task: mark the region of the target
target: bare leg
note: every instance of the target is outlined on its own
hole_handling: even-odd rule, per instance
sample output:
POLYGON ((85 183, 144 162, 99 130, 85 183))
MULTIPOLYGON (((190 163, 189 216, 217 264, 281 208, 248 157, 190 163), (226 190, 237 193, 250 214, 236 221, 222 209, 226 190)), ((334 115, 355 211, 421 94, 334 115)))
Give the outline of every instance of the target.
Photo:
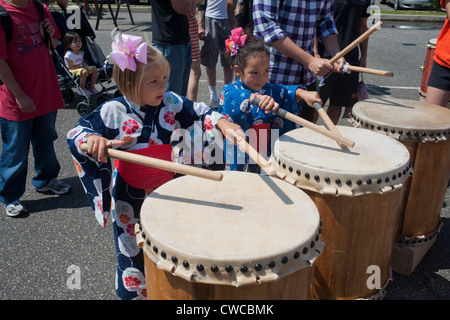
POLYGON ((86 82, 89 72, 87 70, 83 70, 80 75, 79 84, 80 82, 80 86, 84 91, 85 89, 86 82))
POLYGON ((193 101, 196 101, 197 99, 198 92, 199 82, 202 72, 201 73, 201 68, 200 61, 193 61, 191 66, 191 70, 189 80, 188 87, 187 98, 193 101))
POLYGON ((98 78, 98 70, 95 66, 92 70, 91 83, 91 89, 94 88, 98 78))
POLYGON ((327 111, 327 113, 332 122, 336 125, 338 122, 340 118, 342 110, 342 108, 334 105, 329 105, 327 111))
POLYGON ((206 72, 206 76, 208 84, 208 86, 216 86, 216 68, 208 67, 205 68, 206 72))
POLYGON ((450 96, 450 91, 447 91, 433 87, 427 86, 427 91, 426 102, 432 104, 439 105, 443 107, 447 107, 449 102, 450 96))

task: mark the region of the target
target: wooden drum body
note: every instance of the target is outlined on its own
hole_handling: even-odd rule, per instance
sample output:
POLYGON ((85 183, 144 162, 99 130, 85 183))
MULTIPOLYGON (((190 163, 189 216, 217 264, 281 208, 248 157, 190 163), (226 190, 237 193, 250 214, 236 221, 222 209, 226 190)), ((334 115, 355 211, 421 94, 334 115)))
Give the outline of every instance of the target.
POLYGON ((337 126, 342 135, 355 141, 355 148, 343 150, 333 141, 306 128, 296 129, 282 136, 275 143, 273 156, 270 160, 278 166, 278 176, 288 182, 306 191, 318 207, 322 222, 322 238, 325 244, 324 253, 316 260, 313 290, 313 298, 318 299, 368 299, 383 298, 384 288, 390 280, 390 261, 399 215, 398 207, 402 196, 402 183, 410 174, 410 167, 408 151, 402 144, 395 140, 369 131, 355 128, 337 126), (378 274, 378 284, 370 284, 370 276, 374 269, 378 274))
MULTIPOLYGON (((450 142, 448 138, 450 131, 450 110, 423 102, 398 99, 383 99, 370 99, 359 102, 353 107, 350 122, 352 126, 364 128, 390 136, 404 144, 409 151, 414 172, 411 181, 406 182, 399 226, 397 232, 396 247, 415 246, 430 246, 430 241, 434 241, 441 225, 440 216, 450 173, 450 142)), ((393 262, 393 270, 406 275, 411 273, 415 266, 408 267, 407 271, 393 262)), ((417 265, 418 261, 413 263, 417 265)))
POLYGON ((430 39, 426 45, 427 49, 423 67, 421 68, 422 70, 422 77, 421 84, 419 92, 422 97, 426 97, 427 89, 427 83, 432 69, 434 58, 437 39, 430 39))
POLYGON ((278 179, 244 172, 224 172, 223 181, 219 182, 189 176, 185 176, 172 180, 154 191, 144 202, 141 213, 141 224, 136 226, 137 239, 145 254, 147 293, 148 299, 193 299, 197 300, 238 299, 311 299, 314 263, 324 247, 320 239, 320 217, 316 206, 304 192, 278 179))

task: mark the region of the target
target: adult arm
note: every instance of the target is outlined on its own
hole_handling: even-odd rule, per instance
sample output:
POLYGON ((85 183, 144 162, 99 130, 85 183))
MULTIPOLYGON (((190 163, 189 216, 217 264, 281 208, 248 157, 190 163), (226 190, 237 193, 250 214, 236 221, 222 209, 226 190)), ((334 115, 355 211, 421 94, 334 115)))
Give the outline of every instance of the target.
POLYGON ((205 16, 206 4, 202 4, 204 5, 199 5, 198 10, 198 31, 199 39, 203 41, 204 40, 205 30, 205 16))
POLYGON ((230 23, 230 27, 231 25, 232 29, 235 24, 234 12, 235 8, 235 1, 233 0, 226 0, 227 6, 227 11, 228 19, 230 23))
POLYGON ((264 0, 254 0, 253 5, 253 9, 254 31, 257 36, 264 39, 265 43, 269 44, 282 54, 307 67, 315 74, 321 76, 327 74, 333 67, 328 60, 319 57, 315 57, 307 52, 297 45, 281 27, 278 21, 279 13, 279 0, 273 0, 268 1, 264 0))
MULTIPOLYGON (((362 42, 361 42, 359 46, 361 55, 360 58, 360 66, 362 67, 366 67, 367 65, 367 58, 368 46, 369 38, 367 38, 362 42)), ((359 35, 361 35, 366 32, 368 28, 367 24, 368 18, 363 18, 360 20, 359 35)))

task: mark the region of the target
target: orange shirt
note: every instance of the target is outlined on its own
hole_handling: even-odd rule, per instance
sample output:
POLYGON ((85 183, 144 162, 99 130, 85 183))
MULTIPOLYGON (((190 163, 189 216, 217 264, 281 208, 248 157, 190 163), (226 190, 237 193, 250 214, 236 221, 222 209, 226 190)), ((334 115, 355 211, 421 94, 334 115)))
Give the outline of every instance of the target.
MULTIPOLYGON (((439 35, 437 40, 435 53, 434 60, 439 64, 447 68, 450 68, 450 24, 448 14, 444 24, 444 25, 439 35)), ((440 0, 441 7, 445 8, 445 4, 446 0, 440 0)))

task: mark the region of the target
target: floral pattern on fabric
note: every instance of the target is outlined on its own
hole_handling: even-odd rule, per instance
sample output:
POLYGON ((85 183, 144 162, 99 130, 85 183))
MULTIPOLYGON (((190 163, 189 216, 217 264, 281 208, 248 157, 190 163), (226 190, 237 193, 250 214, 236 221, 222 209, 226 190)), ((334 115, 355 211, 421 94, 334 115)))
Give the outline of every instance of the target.
MULTIPOLYGON (((295 95, 298 85, 288 86, 270 83, 265 84, 258 92, 250 90, 239 78, 234 82, 223 87, 218 111, 224 115, 229 121, 240 125, 245 132, 250 127, 257 125, 270 123, 270 129, 278 129, 277 137, 299 126, 294 123, 284 119, 271 113, 267 114, 256 105, 249 102, 251 93, 257 93, 270 96, 279 104, 281 108, 289 112, 299 115, 302 108, 302 104, 297 106, 295 95)), ((225 141, 224 145, 226 161, 226 170, 250 171, 256 172, 258 166, 255 165, 249 168, 249 160, 247 155, 238 148, 227 141, 225 141)))
MULTIPOLYGON (((217 134, 215 127, 218 121, 222 116, 202 103, 196 103, 170 92, 166 92, 162 102, 158 107, 141 107, 134 104, 124 97, 120 97, 109 101, 79 120, 77 125, 67 135, 67 142, 75 164, 76 169, 96 219, 100 225, 105 226, 111 212, 117 257, 116 290, 119 297, 123 299, 132 299, 145 297, 146 293, 144 272, 143 253, 137 244, 134 232, 134 225, 139 222, 141 206, 144 200, 153 190, 137 189, 129 185, 120 175, 117 170, 112 170, 111 159, 106 163, 100 162, 80 149, 84 137, 89 134, 97 134, 109 139, 123 140, 125 144, 117 148, 121 150, 136 150, 158 145, 175 144, 179 142, 175 137, 184 135, 192 136, 193 140, 201 144, 199 150, 203 150, 209 140, 201 137, 206 133, 202 130, 207 119, 209 135, 217 134), (196 133, 189 132, 196 127, 196 133), (185 129, 188 133, 183 133, 181 129, 185 129)), ((185 146, 182 154, 187 158, 190 153, 185 146)))

